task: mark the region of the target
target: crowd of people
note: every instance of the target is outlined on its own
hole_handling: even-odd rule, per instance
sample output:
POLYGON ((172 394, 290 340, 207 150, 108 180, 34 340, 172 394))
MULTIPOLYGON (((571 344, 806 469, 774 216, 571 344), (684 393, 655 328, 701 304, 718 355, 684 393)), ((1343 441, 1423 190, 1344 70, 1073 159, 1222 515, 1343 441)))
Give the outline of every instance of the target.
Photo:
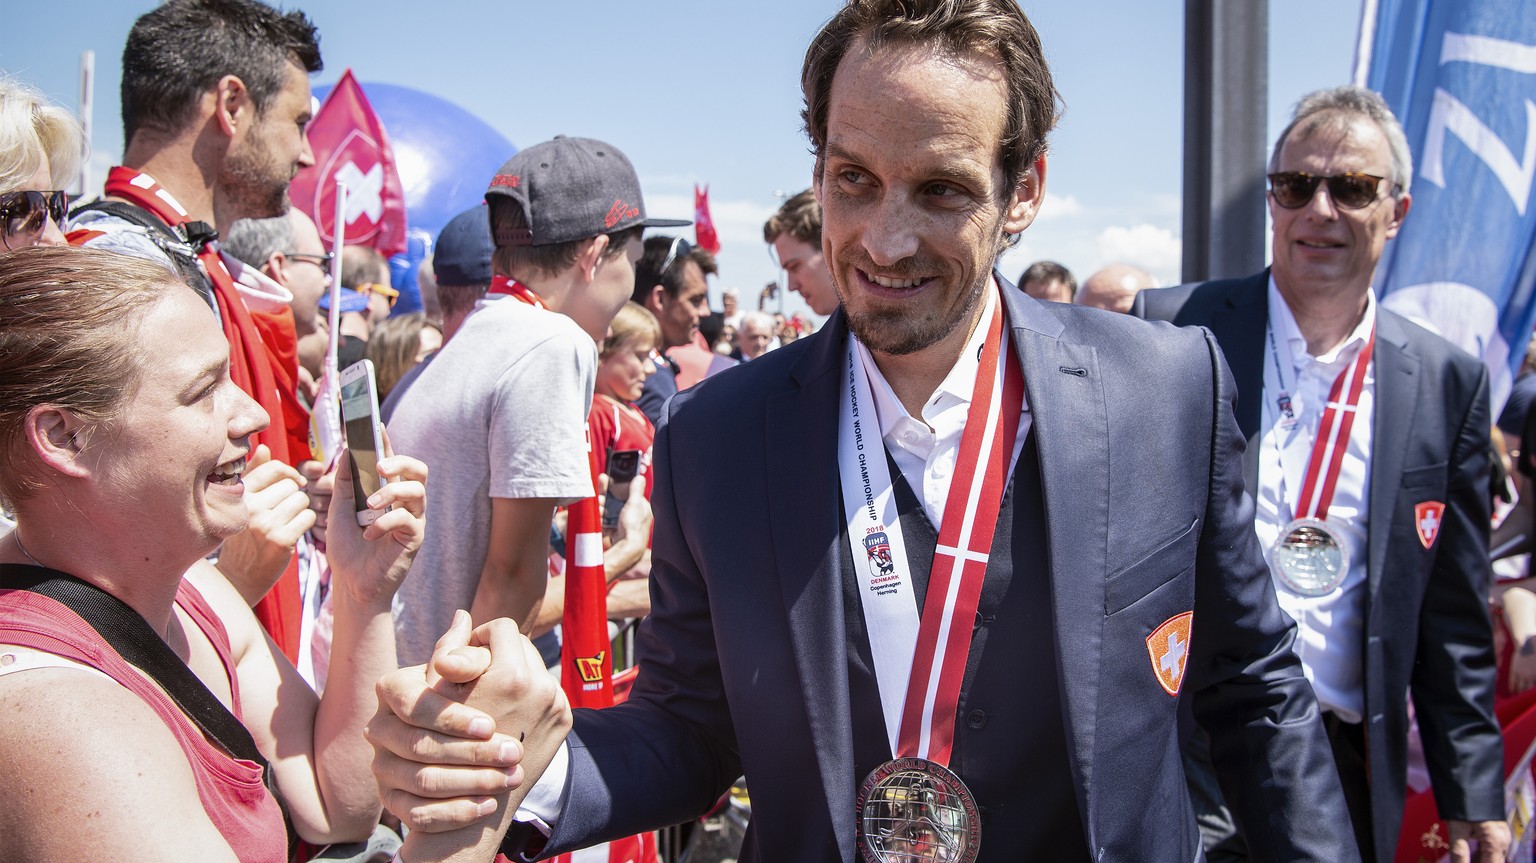
POLYGON ((1268 168, 1274 264, 1242 278, 1163 288, 1146 272, 1116 263, 1081 281, 1051 260, 1030 265, 1014 287, 995 267, 1040 208, 1058 99, 1038 34, 1013 0, 847 0, 807 48, 802 82, 816 177, 762 228, 787 284, 824 323, 758 308, 708 304, 716 258, 681 234, 691 223, 649 214, 634 166, 611 142, 564 136, 524 148, 483 179, 485 199, 444 226, 421 278, 427 311, 396 315, 388 261, 371 247, 345 247, 338 287, 317 226, 287 200, 289 182, 315 160, 305 136, 320 39, 306 15, 251 0, 169 0, 134 23, 123 54, 124 156, 97 197, 67 206, 82 147, 77 121, 19 81, 0 78, 0 617, 0 855, 8 859, 470 861, 540 859, 697 819, 744 776, 753 812, 741 860, 1393 861, 1410 796, 1432 794, 1452 860, 1499 862, 1510 848, 1499 705, 1536 691, 1536 596, 1519 557, 1492 574, 1491 527, 1536 537, 1531 374, 1495 432, 1484 365, 1377 302, 1375 264, 1411 209, 1411 156, 1399 122, 1376 93, 1346 86, 1309 95, 1276 140, 1268 168), (370 361, 386 433, 371 494, 350 456, 316 449, 330 350, 343 368, 370 361), (638 662, 621 704, 609 688, 627 637, 638 662))

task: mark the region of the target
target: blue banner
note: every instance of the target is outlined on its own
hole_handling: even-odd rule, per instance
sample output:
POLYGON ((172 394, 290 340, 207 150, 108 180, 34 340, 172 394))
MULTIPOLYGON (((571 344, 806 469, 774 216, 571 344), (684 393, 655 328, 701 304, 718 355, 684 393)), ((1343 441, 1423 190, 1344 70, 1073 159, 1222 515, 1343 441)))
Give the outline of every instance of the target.
POLYGON ((1494 378, 1494 416, 1507 396, 1513 371, 1519 370, 1536 314, 1536 202, 1533 198, 1533 177, 1536 173, 1536 17, 1528 0, 1375 0, 1375 21, 1366 20, 1362 50, 1367 86, 1382 93, 1403 124, 1414 159, 1411 209, 1397 238, 1387 244, 1374 281, 1384 304, 1424 323, 1486 361, 1494 378))

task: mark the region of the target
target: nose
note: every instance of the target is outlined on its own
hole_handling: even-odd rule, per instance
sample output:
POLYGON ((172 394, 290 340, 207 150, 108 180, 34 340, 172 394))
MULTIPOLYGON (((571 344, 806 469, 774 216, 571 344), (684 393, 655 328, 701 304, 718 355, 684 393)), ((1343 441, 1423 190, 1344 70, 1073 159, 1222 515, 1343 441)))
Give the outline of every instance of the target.
POLYGON ((863 245, 872 262, 878 266, 890 266, 916 254, 918 247, 917 233, 914 229, 912 208, 895 192, 884 192, 872 206, 863 234, 863 245))
POLYGON ((231 439, 245 438, 265 430, 270 424, 270 417, 263 407, 253 398, 231 382, 230 388, 234 393, 234 404, 229 426, 229 435, 231 439))
POLYGON ((301 168, 312 167, 317 163, 311 146, 307 129, 301 133, 301 149, 298 159, 298 163, 301 168))
POLYGON ((62 231, 62 227, 50 217, 45 217, 44 227, 37 243, 43 245, 66 245, 67 241, 62 231))
POLYGON ((1313 195, 1304 208, 1309 215, 1314 215, 1323 220, 1331 221, 1337 218, 1338 211, 1336 203, 1332 201, 1326 182, 1320 182, 1314 191, 1313 195))

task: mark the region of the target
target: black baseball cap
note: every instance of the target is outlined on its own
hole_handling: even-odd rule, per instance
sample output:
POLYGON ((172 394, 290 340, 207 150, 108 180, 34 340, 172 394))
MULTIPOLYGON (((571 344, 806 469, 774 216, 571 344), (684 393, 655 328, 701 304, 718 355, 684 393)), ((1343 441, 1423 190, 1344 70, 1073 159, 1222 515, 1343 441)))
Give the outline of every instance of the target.
POLYGON ((451 219, 440 233, 433 251, 433 271, 438 284, 452 286, 466 286, 486 284, 493 280, 491 260, 494 250, 490 229, 488 206, 478 204, 451 219))
POLYGON ((614 146, 592 139, 560 136, 520 151, 499 169, 485 194, 488 202, 492 195, 508 196, 521 207, 529 227, 504 231, 493 237, 496 246, 541 246, 571 242, 636 227, 682 227, 692 224, 690 220, 658 219, 646 217, 638 178, 629 159, 614 146))

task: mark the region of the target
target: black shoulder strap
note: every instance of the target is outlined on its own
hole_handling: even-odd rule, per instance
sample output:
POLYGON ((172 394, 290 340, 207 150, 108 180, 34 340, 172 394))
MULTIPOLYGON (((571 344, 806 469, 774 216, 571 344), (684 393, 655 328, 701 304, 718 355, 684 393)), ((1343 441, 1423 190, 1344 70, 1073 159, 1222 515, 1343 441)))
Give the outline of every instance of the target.
POLYGON ((124 201, 98 200, 78 206, 69 213, 71 220, 83 213, 93 211, 103 212, 144 228, 156 234, 163 239, 190 246, 187 238, 145 209, 124 201))
POLYGON ((233 755, 260 765, 265 773, 270 771, 269 765, 257 748, 249 732, 171 649, 140 614, 111 594, 85 581, 52 569, 22 564, 0 564, 0 589, 26 590, 49 597, 71 609, 93 628, 123 659, 152 678, 201 729, 233 755))

